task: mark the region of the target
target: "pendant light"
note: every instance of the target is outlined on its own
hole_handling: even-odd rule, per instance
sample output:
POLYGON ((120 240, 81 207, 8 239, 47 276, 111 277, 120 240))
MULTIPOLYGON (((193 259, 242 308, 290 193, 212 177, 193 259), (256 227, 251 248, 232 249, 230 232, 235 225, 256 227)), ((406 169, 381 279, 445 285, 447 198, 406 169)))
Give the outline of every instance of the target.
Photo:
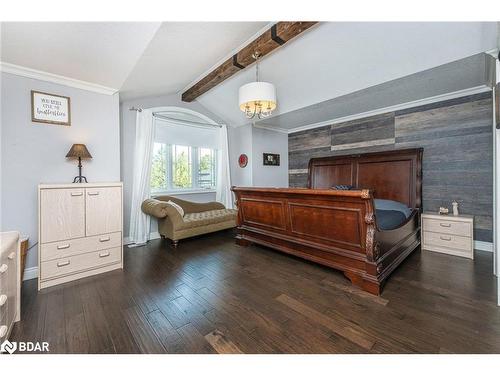
POLYGON ((277 107, 276 96, 276 90, 273 84, 266 82, 259 82, 259 58, 260 56, 259 52, 255 52, 252 56, 256 61, 256 82, 252 82, 244 85, 239 89, 239 107, 245 114, 248 119, 254 119, 256 116, 260 119, 267 117, 272 114, 272 111, 277 107))

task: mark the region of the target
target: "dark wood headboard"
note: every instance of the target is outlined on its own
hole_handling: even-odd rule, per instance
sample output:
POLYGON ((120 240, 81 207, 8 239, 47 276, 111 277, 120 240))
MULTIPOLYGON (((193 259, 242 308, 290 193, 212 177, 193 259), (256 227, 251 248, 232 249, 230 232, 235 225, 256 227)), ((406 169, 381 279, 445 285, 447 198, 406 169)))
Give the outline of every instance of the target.
POLYGON ((336 156, 319 158, 312 158, 309 163, 308 186, 313 189, 328 189, 335 185, 351 185, 359 189, 369 189, 373 191, 375 198, 395 200, 404 203, 411 208, 421 208, 422 202, 422 148, 414 148, 362 154, 336 156))

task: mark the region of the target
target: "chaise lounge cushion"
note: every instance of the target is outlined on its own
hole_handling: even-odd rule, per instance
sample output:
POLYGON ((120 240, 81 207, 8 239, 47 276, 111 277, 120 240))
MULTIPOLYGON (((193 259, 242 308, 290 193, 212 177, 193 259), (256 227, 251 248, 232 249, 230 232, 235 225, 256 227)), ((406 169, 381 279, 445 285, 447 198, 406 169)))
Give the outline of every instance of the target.
POLYGON ((233 209, 220 209, 214 210, 193 213, 187 214, 183 217, 183 225, 180 227, 183 229, 192 228, 200 226, 204 226, 208 225, 215 224, 227 221, 236 220, 237 215, 238 211, 233 209))

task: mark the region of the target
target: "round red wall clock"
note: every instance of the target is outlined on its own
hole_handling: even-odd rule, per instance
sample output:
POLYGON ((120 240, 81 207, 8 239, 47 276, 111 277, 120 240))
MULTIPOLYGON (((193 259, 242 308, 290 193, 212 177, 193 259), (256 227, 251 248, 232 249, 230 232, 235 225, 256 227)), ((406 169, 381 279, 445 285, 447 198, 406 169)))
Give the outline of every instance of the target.
POLYGON ((238 159, 239 166, 242 168, 246 167, 248 162, 248 158, 246 154, 241 154, 238 159))

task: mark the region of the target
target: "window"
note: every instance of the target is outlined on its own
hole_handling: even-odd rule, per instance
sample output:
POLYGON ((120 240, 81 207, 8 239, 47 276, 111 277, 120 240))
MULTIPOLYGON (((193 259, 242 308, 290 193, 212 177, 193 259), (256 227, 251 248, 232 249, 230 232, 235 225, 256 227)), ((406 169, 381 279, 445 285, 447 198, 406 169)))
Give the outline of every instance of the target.
POLYGON ((207 148, 198 148, 198 172, 197 176, 199 188, 206 188, 211 189, 215 188, 216 183, 215 180, 216 171, 216 167, 215 158, 216 154, 215 150, 207 148))
POLYGON ((186 146, 182 145, 172 145, 155 142, 153 150, 151 176, 151 191, 154 193, 181 190, 215 189, 216 185, 216 150, 208 148, 186 146))

